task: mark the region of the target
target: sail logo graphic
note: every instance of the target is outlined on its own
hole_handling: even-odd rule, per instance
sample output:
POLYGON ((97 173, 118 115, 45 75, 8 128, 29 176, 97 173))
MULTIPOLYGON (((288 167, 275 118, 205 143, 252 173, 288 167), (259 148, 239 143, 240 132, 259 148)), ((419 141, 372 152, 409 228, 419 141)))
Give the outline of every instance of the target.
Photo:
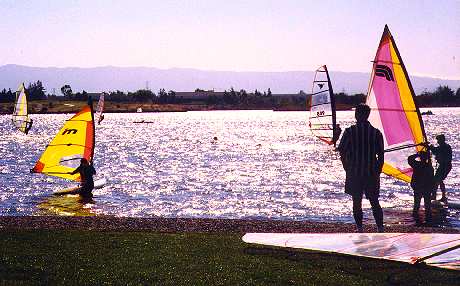
POLYGON ((62 135, 71 134, 76 134, 78 130, 76 129, 65 129, 63 133, 62 134, 62 135))
POLYGON ((384 65, 377 65, 375 71, 375 75, 377 76, 384 77, 389 81, 394 81, 394 79, 392 71, 390 68, 384 65))
POLYGON ((318 84, 319 88, 322 89, 324 85, 325 84, 318 84))

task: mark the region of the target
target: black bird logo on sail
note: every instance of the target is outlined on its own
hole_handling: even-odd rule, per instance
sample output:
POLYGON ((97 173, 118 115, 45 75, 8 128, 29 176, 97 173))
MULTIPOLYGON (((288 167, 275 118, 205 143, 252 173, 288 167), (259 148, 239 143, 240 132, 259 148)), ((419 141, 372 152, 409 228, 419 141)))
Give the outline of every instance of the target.
POLYGON ((318 85, 320 89, 322 89, 324 85, 325 84, 319 83, 318 85))
POLYGON ((392 72, 390 68, 384 65, 377 65, 375 71, 375 75, 377 76, 384 77, 389 81, 394 81, 393 73, 392 72))

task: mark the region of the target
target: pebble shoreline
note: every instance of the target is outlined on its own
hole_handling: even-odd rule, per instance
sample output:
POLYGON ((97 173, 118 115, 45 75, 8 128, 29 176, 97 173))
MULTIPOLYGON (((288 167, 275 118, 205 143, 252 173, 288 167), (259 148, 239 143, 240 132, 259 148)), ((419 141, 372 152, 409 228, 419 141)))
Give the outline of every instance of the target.
MULTIPOLYGON (((259 220, 227 219, 189 218, 162 218, 158 217, 146 218, 121 217, 107 216, 81 217, 52 216, 0 216, 0 231, 13 230, 79 230, 102 231, 132 232, 141 231, 167 233, 184 233, 189 232, 243 234, 249 232, 317 233, 332 233, 345 232, 347 233, 356 232, 355 224, 345 223, 338 223, 303 221, 259 220)), ((399 233, 460 233, 460 230, 447 227, 423 227, 412 225, 385 225, 385 232, 399 233)), ((364 226, 364 232, 376 232, 376 226, 368 224, 364 226)))

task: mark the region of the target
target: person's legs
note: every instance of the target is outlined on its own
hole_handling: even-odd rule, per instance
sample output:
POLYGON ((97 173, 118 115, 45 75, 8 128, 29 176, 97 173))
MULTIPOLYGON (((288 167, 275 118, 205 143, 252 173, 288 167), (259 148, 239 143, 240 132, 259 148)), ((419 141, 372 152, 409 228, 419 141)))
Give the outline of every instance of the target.
POLYGON ((419 216, 418 215, 419 207, 420 209, 421 197, 422 195, 418 193, 414 192, 414 198, 413 215, 415 217, 419 216))
POLYGON ((89 183, 82 185, 81 192, 80 190, 80 195, 84 196, 85 197, 92 197, 92 191, 94 187, 94 184, 90 183, 89 183))
POLYGON ((440 184, 439 184, 442 195, 441 200, 443 201, 447 201, 446 192, 445 185, 443 181, 441 181, 440 184))
POLYGON ((357 228, 358 232, 363 232, 362 222, 363 218, 362 205, 362 194, 356 194, 352 196, 353 200, 353 214, 357 228))
POLYGON ((378 230, 378 232, 383 232, 383 212, 381 207, 379 203, 378 197, 372 197, 368 199, 371 205, 373 214, 378 230))
POLYGON ((430 192, 426 192, 423 194, 425 213, 425 222, 429 225, 432 221, 431 200, 431 196, 430 192))

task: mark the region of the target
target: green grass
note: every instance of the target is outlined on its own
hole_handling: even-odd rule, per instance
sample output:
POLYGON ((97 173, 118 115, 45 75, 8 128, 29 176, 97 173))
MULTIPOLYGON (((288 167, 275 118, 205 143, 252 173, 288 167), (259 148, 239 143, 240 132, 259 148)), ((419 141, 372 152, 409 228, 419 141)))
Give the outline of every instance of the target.
POLYGON ((157 285, 458 285, 460 278, 459 272, 423 267, 417 267, 402 263, 315 252, 290 250, 249 245, 241 241, 241 236, 233 234, 202 234, 198 233, 166 234, 147 232, 56 231, 37 230, 23 231, 1 230, 0 235, 0 285, 18 284, 23 285, 39 284, 86 285, 104 284, 157 285))

